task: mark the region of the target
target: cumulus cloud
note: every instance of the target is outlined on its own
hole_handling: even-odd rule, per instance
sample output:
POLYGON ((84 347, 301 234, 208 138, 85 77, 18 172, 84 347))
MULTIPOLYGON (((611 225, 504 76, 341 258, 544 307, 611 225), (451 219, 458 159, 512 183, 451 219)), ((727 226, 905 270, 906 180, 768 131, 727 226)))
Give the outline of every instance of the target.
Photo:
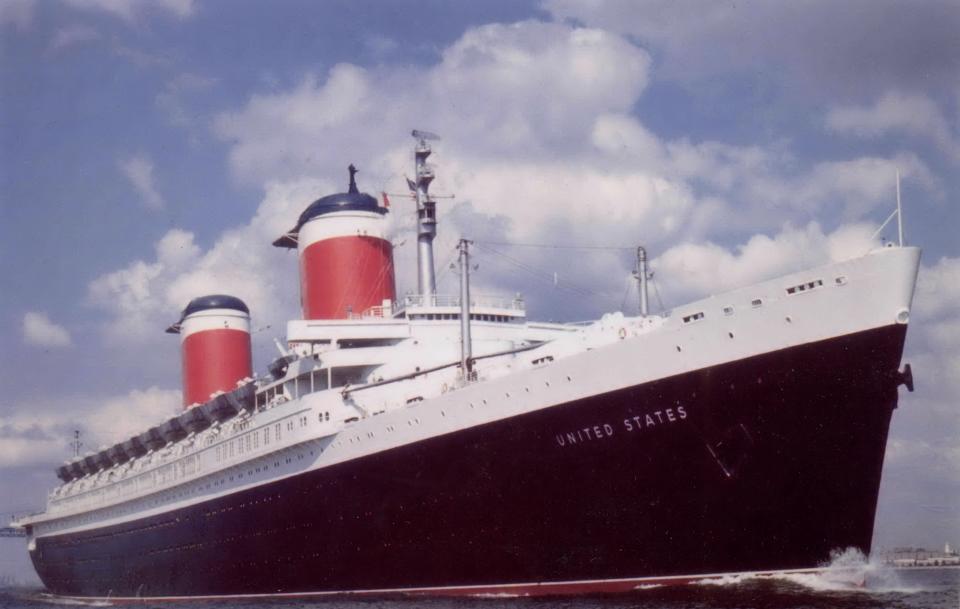
MULTIPOLYGON (((642 242, 654 248, 668 241, 718 234, 742 236, 780 227, 786 220, 805 224, 812 216, 844 223, 868 219, 891 204, 895 169, 927 190, 937 190, 936 180, 916 155, 867 156, 803 166, 788 152, 787 142, 772 147, 738 146, 712 141, 662 140, 630 113, 649 82, 650 55, 624 38, 595 29, 531 22, 472 28, 443 52, 437 64, 422 68, 365 68, 343 63, 332 68, 324 79, 310 74, 291 90, 253 96, 242 109, 217 116, 213 130, 231 144, 230 157, 234 177, 249 182, 320 175, 341 182, 341 167, 349 160, 361 165, 364 185, 371 190, 403 190, 403 175, 410 172, 409 145, 401 136, 412 126, 426 126, 444 135, 433 156, 440 168, 433 192, 453 193, 472 206, 469 230, 484 233, 486 224, 506 231, 500 239, 555 239, 589 223, 592 233, 614 243, 642 242), (430 108, 430 125, 421 125, 424 108, 430 108), (378 124, 376 131, 356 129, 363 124, 378 124)), ((460 216, 444 217, 456 205, 440 204, 443 230, 456 235, 460 216)))
MULTIPOLYGON (((401 136, 412 126, 432 128, 445 136, 432 158, 441 167, 433 192, 458 194, 456 201, 442 200, 439 206, 442 229, 437 248, 439 262, 461 234, 488 241, 568 242, 597 241, 627 246, 644 243, 653 253, 679 241, 701 243, 712 235, 749 237, 793 222, 807 229, 785 231, 771 239, 786 258, 765 258, 764 237, 754 237, 720 269, 730 284, 750 280, 755 259, 765 259, 767 271, 778 270, 777 262, 805 252, 839 247, 809 217, 824 214, 855 224, 892 200, 895 167, 930 190, 936 180, 915 156, 864 157, 799 167, 785 144, 771 148, 661 139, 630 113, 649 82, 650 55, 621 36, 594 29, 529 21, 472 28, 447 48, 433 66, 402 68, 337 64, 322 78, 309 73, 290 90, 254 95, 242 108, 216 116, 213 131, 230 143, 230 167, 237 180, 269 186, 256 216, 245 225, 230 228, 206 251, 185 231, 173 230, 158 243, 154 257, 135 261, 90 283, 88 301, 108 313, 107 336, 156 340, 154 333, 193 297, 220 290, 246 299, 257 317, 272 325, 296 314, 296 263, 268 245, 315 196, 344 188, 343 166, 351 160, 361 166, 360 187, 370 191, 405 189, 403 176, 410 173, 410 141, 401 136), (430 108, 430 125, 422 125, 423 108, 430 108), (378 124, 373 132, 358 125, 378 124)), ((477 286, 494 292, 526 291, 534 313, 581 317, 618 306, 633 257, 609 252, 589 257, 524 249, 508 256, 591 295, 575 308, 553 291, 558 285, 533 284, 510 268, 507 258, 486 252, 488 265, 505 273, 477 273, 477 286)), ((414 286, 411 207, 400 199, 392 213, 396 241, 409 243, 396 251, 400 290, 414 286)), ((152 182, 152 165, 142 157, 124 169, 146 200, 162 201, 152 182)), ((175 90, 210 84, 194 78, 170 83, 175 90)), ((675 248, 663 263, 681 259, 675 248)))
POLYGON ((937 104, 925 95, 917 94, 907 94, 891 91, 880 96, 873 105, 846 105, 838 106, 830 110, 826 117, 826 126, 833 131, 852 134, 864 137, 877 137, 893 132, 897 132, 929 139, 956 162, 960 162, 960 136, 956 127, 951 125, 937 104))
MULTIPOLYGON (((439 259, 461 233, 489 241, 582 242, 585 226, 604 243, 648 246, 653 251, 677 241, 693 241, 735 227, 746 236, 794 219, 803 223, 829 203, 843 209, 844 218, 858 220, 888 199, 896 164, 925 184, 934 182, 923 164, 909 154, 894 159, 868 158, 823 163, 799 172, 783 148, 737 147, 716 142, 662 141, 629 113, 649 81, 650 55, 621 37, 600 31, 557 24, 525 22, 473 28, 446 49, 434 66, 398 70, 339 64, 322 79, 309 74, 291 90, 253 96, 243 108, 217 116, 213 130, 231 143, 230 165, 238 180, 269 184, 257 215, 246 225, 229 228, 207 251, 199 248, 190 233, 174 229, 157 244, 156 255, 95 279, 89 286, 89 301, 109 314, 107 336, 155 340, 155 332, 195 295, 223 291, 245 298, 257 317, 273 325, 295 314, 297 293, 295 262, 269 246, 313 197, 343 188, 342 166, 353 160, 361 166, 361 186, 370 191, 404 189, 403 176, 410 172, 409 141, 399 136, 412 126, 428 126, 445 135, 433 157, 442 167, 433 191, 459 194, 457 201, 439 204, 443 229, 437 245, 439 259), (424 108, 430 108, 431 125, 419 125, 424 108), (378 124, 376 133, 357 129, 363 124, 378 124)), ((527 250, 509 255, 595 295, 563 314, 580 317, 618 305, 632 257, 610 252, 589 258, 527 250)), ((533 309, 553 317, 564 300, 551 291, 555 286, 534 285, 510 271, 498 278, 480 272, 477 286, 494 291, 526 291, 533 309)), ((124 169, 146 201, 163 202, 153 185, 150 161, 136 156, 124 169)), ((394 205, 395 240, 413 243, 410 211, 402 200, 394 205)), ((805 236, 804 248, 831 247, 830 237, 810 228, 776 237, 782 241, 805 236)), ((400 288, 413 286, 412 246, 397 250, 400 288)), ((747 280, 752 274, 731 262, 729 281, 747 280)), ((187 79, 173 88, 208 86, 208 80, 187 79)), ((763 249, 760 236, 744 250, 750 256, 763 249)), ((489 264, 504 271, 505 258, 493 257, 489 264)))
POLYGON ((955 35, 960 22, 955 4, 947 0, 917 4, 886 0, 849 0, 841 4, 827 0, 786 4, 751 0, 705 3, 694 0, 656 0, 640 3, 629 0, 586 2, 578 0, 544 0, 542 6, 558 20, 573 21, 633 37, 653 49, 661 64, 658 77, 686 83, 717 82, 719 76, 759 76, 777 83, 792 96, 828 97, 860 95, 865 91, 877 91, 895 82, 908 89, 912 87, 952 86, 960 69, 960 38, 955 35))
POLYGON ((938 193, 938 181, 923 162, 913 154, 902 153, 891 158, 875 157, 863 157, 847 160, 816 163, 809 173, 796 184, 796 199, 816 208, 835 203, 842 207, 844 217, 849 219, 862 217, 875 209, 892 209, 895 204, 895 189, 896 175, 899 170, 902 178, 918 185, 930 192, 938 193))
POLYGON ((253 96, 242 110, 221 114, 215 121, 215 133, 232 144, 230 159, 235 177, 254 183, 321 173, 345 164, 345 154, 355 159, 367 159, 385 177, 406 169, 407 159, 396 155, 395 137, 415 126, 438 131, 462 155, 515 158, 550 158, 576 150, 592 130, 592 118, 600 113, 628 111, 645 87, 650 60, 646 52, 618 36, 595 30, 532 22, 489 25, 471 29, 444 51, 438 64, 424 68, 364 68, 348 64, 335 65, 323 79, 309 74, 291 91, 253 96), (357 127, 378 124, 375 133, 357 127), (429 125, 422 124, 428 108, 429 125))
POLYGON ((939 259, 933 266, 925 266, 919 278, 916 298, 918 311, 925 317, 929 319, 936 319, 949 315, 960 316, 957 306, 960 301, 960 258, 946 257, 939 259))
POLYGON ((158 241, 152 258, 134 261, 123 268, 97 277, 88 286, 88 303, 108 314, 103 333, 115 344, 161 344, 165 337, 161 330, 175 320, 182 309, 194 297, 212 293, 228 293, 242 298, 251 309, 255 327, 271 326, 276 329, 267 336, 254 335, 263 341, 283 333, 283 321, 296 316, 298 297, 296 258, 272 246, 270 242, 290 228, 303 208, 320 194, 331 191, 331 184, 313 180, 303 180, 298 182, 268 185, 265 196, 254 217, 246 224, 227 229, 209 249, 204 250, 196 244, 192 233, 179 229, 170 230, 158 241))
POLYGON ((83 10, 92 10, 106 12, 129 22, 134 21, 146 11, 162 11, 183 19, 194 15, 195 7, 193 0, 63 0, 68 4, 75 8, 83 10))
MULTIPOLYGON (((473 28, 443 51, 436 65, 418 68, 335 66, 322 78, 310 73, 290 90, 254 95, 243 108, 218 115, 213 131, 230 144, 230 163, 235 179, 251 183, 321 175, 336 184, 344 181, 341 167, 350 160, 362 167, 361 187, 371 190, 403 191, 403 176, 410 173, 409 141, 401 137, 411 126, 431 128, 444 136, 431 158, 440 168, 432 191, 457 194, 456 202, 441 201, 439 255, 445 239, 467 233, 495 241, 583 241, 584 227, 604 242, 628 245, 642 242, 653 251, 679 240, 697 240, 712 235, 744 237, 781 227, 786 221, 804 225, 814 216, 839 224, 882 216, 893 200, 895 169, 928 190, 936 190, 936 180, 916 155, 867 156, 803 166, 789 153, 788 142, 770 147, 738 146, 712 141, 662 140, 631 113, 649 82, 650 55, 623 37, 595 29, 530 21, 473 28), (430 125, 421 124, 424 108, 430 108, 430 125), (357 125, 378 124, 373 132, 357 125)), ((510 254, 550 274, 560 267, 567 279, 600 296, 588 305, 605 309, 621 299, 623 275, 629 272, 630 257, 597 256, 594 264, 581 257, 551 255, 529 250, 510 254)), ((532 305, 564 302, 544 288, 526 288, 532 305)), ((395 225, 399 241, 412 239, 410 218, 400 217, 395 225)), ((525 286, 515 275, 488 288, 515 291, 525 286)), ((397 263, 401 271, 412 258, 400 250, 397 263)), ((396 215, 406 214, 402 200, 393 207, 396 215)), ((574 315, 586 315, 589 309, 578 307, 574 315)), ((411 284, 401 275, 400 286, 411 284)))
POLYGON ((97 40, 101 37, 99 32, 93 27, 83 24, 72 24, 59 29, 55 33, 50 43, 49 48, 50 52, 54 53, 73 46, 97 40))
POLYGON ((134 434, 142 432, 146 426, 161 422, 181 411, 181 391, 154 387, 143 390, 134 390, 124 395, 106 397, 85 417, 90 434, 91 441, 96 441, 98 445, 109 444, 125 440, 134 434))
POLYGON ((135 390, 125 394, 104 396, 74 395, 57 402, 70 404, 70 408, 58 408, 53 404, 24 403, 8 406, 0 420, 0 467, 55 466, 71 457, 69 446, 74 429, 82 431, 83 452, 97 450, 99 446, 115 443, 142 431, 148 425, 158 423, 175 414, 180 408, 180 391, 151 387, 144 390, 135 390))
POLYGON ((201 250, 194 242, 194 234, 174 228, 164 235, 155 246, 155 258, 151 261, 138 260, 121 269, 96 278, 88 287, 88 302, 110 312, 113 317, 107 327, 107 335, 118 340, 140 340, 157 332, 163 322, 158 317, 164 313, 169 317, 184 306, 187 302, 175 303, 166 297, 165 290, 171 277, 187 272, 189 264, 197 262, 201 250))
MULTIPOLYGON (((618 36, 595 30, 529 21, 472 28, 445 50, 435 65, 418 68, 335 66, 323 78, 309 74, 292 90, 256 95, 242 108, 216 117, 214 131, 231 144, 230 165, 237 180, 258 183, 273 178, 289 180, 304 176, 322 176, 342 190, 344 164, 353 160, 361 169, 360 186, 368 190, 406 191, 403 175, 411 173, 410 140, 405 137, 412 127, 428 128, 444 136, 431 159, 441 167, 432 192, 458 195, 456 201, 442 200, 439 209, 443 227, 437 254, 467 227, 473 235, 506 229, 498 238, 543 238, 551 219, 550 237, 573 233, 572 227, 591 221, 597 233, 610 230, 609 239, 636 239, 636 223, 647 223, 642 233, 659 239, 683 229, 693 204, 685 186, 639 165, 607 164, 618 118, 627 114, 647 85, 650 59, 645 51, 618 36), (358 125, 378 124, 376 131, 360 129, 358 125), (429 109, 429 124, 423 124, 424 109, 429 109)), ((397 240, 411 242, 410 210, 401 199, 394 203, 397 240)), ((407 251, 398 251, 398 269, 408 269, 407 251)), ((411 283, 401 275, 400 286, 411 283)))
POLYGON ((141 154, 130 157, 119 162, 120 170, 137 192, 145 206, 153 210, 163 209, 165 202, 155 185, 153 172, 154 168, 153 162, 146 156, 141 154))
POLYGON ((700 187, 704 191, 732 202, 750 217, 752 228, 765 228, 782 222, 784 217, 799 218, 798 212, 808 215, 835 214, 845 221, 863 219, 878 210, 885 210, 895 205, 895 183, 897 171, 907 180, 928 192, 940 194, 940 183, 922 160, 912 153, 900 153, 889 157, 865 156, 849 159, 818 162, 801 168, 791 155, 779 148, 767 149, 756 146, 739 147, 713 141, 695 143, 682 139, 667 143, 670 167, 680 177, 700 187))
POLYGON ((711 242, 686 243, 670 248, 651 262, 660 280, 668 286, 671 296, 678 297, 681 301, 710 294, 714 294, 828 262, 843 260, 862 255, 880 244, 873 236, 874 226, 866 224, 844 225, 827 235, 817 223, 813 222, 802 228, 786 227, 774 236, 759 234, 752 236, 747 242, 730 249, 711 242))
POLYGON ((9 467, 44 464, 58 464, 67 458, 68 437, 63 430, 53 431, 48 426, 23 418, 13 421, 6 417, 0 419, 0 467, 9 467))
POLYGON ((44 313, 31 311, 26 313, 23 318, 22 325, 23 336, 25 344, 47 348, 57 348, 69 346, 73 343, 69 332, 62 326, 55 323, 44 313))

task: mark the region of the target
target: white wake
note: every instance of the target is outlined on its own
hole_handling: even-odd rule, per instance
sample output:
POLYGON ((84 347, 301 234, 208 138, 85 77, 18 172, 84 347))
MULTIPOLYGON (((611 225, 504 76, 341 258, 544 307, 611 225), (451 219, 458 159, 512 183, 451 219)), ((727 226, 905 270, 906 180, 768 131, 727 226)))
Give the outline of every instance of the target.
POLYGON ((861 592, 882 594, 889 593, 909 594, 923 591, 924 588, 906 584, 894 568, 875 559, 871 561, 857 549, 849 548, 841 551, 835 550, 831 555, 831 559, 814 571, 725 575, 718 577, 699 580, 695 583, 705 585, 735 585, 764 580, 787 581, 815 591, 861 592))

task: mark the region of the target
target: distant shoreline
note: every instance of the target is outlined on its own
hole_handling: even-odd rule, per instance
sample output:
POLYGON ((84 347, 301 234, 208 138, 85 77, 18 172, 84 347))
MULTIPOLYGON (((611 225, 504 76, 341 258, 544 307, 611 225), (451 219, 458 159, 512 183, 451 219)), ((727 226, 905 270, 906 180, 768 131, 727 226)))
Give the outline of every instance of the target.
POLYGON ((896 565, 884 563, 883 566, 901 570, 941 569, 960 569, 960 565, 955 564, 951 565, 896 565))

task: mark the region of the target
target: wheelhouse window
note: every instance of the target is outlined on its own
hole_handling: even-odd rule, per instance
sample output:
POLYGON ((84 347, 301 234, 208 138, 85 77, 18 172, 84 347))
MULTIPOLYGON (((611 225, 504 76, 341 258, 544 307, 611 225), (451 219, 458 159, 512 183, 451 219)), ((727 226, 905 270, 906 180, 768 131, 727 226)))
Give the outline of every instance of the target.
POLYGON ((329 369, 324 369, 322 370, 315 370, 311 372, 312 391, 321 391, 329 388, 329 369))
POLYGON ((365 373, 367 366, 345 366, 331 369, 331 387, 340 387, 348 384, 352 385, 361 384, 364 382, 365 373))
POLYGON ((302 374, 296 378, 296 395, 299 397, 313 392, 310 373, 305 374, 302 374))

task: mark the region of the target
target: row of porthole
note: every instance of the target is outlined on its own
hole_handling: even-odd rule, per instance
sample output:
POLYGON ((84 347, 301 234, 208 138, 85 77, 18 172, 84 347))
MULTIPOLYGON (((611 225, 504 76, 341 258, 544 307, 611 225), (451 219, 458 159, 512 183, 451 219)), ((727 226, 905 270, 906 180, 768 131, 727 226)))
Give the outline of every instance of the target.
MULTIPOLYGON (((407 419, 408 426, 419 425, 421 420, 418 417, 413 419, 407 419)), ((358 443, 362 441, 359 436, 355 436, 349 439, 349 443, 358 443)), ((394 426, 388 425, 385 429, 389 432, 395 431, 394 426)), ((368 432, 367 437, 371 439, 375 437, 374 432, 368 432)), ((572 382, 572 377, 568 375, 564 377, 568 382, 572 382)), ((482 399, 481 401, 482 405, 487 405, 488 403, 487 399, 482 399)), ((475 404, 472 402, 468 403, 471 409, 475 408, 475 404)), ((544 381, 546 388, 551 386, 549 381, 544 381)), ((445 417, 446 415, 445 410, 441 409, 441 416, 445 417)), ((530 392, 530 387, 524 387, 524 391, 528 393, 530 392)), ((505 397, 510 399, 510 393, 505 391, 505 397)))
POLYGON ((80 539, 74 538, 59 540, 52 540, 49 542, 53 547, 68 545, 76 545, 90 541, 100 539, 106 537, 112 537, 121 534, 126 534, 130 532, 134 533, 168 527, 177 523, 172 520, 169 520, 159 523, 136 528, 129 531, 123 531, 119 533, 113 533, 97 535, 80 539))
MULTIPOLYGON (((792 316, 788 315, 783 319, 788 324, 793 322, 792 316)), ((728 331, 727 334, 730 339, 734 339, 735 335, 732 331, 728 331)), ((679 344, 675 346, 677 352, 682 352, 682 348, 679 344)))
MULTIPOLYGON (((199 457, 199 452, 185 457, 173 463, 163 466, 163 469, 173 471, 172 468, 176 468, 178 465, 182 466, 188 461, 199 457)), ((125 488, 136 480, 143 480, 145 484, 148 478, 146 474, 141 474, 133 478, 121 481, 125 488)), ((240 452, 242 455, 244 446, 243 442, 245 437, 248 446, 247 451, 253 450, 249 446, 252 433, 239 438, 233 438, 240 442, 240 452)), ((220 451, 221 447, 225 451, 229 446, 232 458, 233 448, 232 440, 217 448, 218 460, 220 460, 220 451)), ((234 425, 235 429, 244 430, 249 426, 249 421, 245 420, 234 425)), ((166 484, 167 480, 165 476, 160 481, 161 484, 166 484)), ((156 485, 155 480, 150 480, 150 486, 156 485)), ((304 416, 301 425, 306 425, 306 419, 304 416)), ((276 428, 279 441, 279 423, 276 428)), ((288 422, 288 426, 292 431, 292 422, 288 422)), ((100 490, 101 492, 108 490, 108 486, 100 490)), ((73 499, 77 499, 80 497, 70 497, 70 503, 73 499)), ((159 469, 153 474, 158 475, 159 469)), ((258 441, 258 437, 253 439, 258 441)), ((189 475, 195 472, 189 472, 189 475)), ((177 475, 172 477, 176 479, 177 475)), ((267 439, 266 443, 270 442, 267 439)))
MULTIPOLYGON (((166 493, 161 498, 157 499, 147 500, 146 505, 151 506, 155 506, 190 495, 202 490, 206 490, 226 483, 226 478, 223 478, 218 481, 195 487, 187 491, 175 493, 166 493)), ((98 515, 97 520, 112 516, 119 516, 128 513, 139 511, 142 507, 136 506, 126 510, 119 508, 98 515)), ((64 526, 68 528, 75 525, 88 523, 93 521, 92 515, 69 521, 64 526)), ((252 475, 254 470, 250 470, 247 475, 252 475)), ((233 481, 235 476, 230 476, 229 481, 233 481)), ((237 477, 243 478, 242 471, 237 477)), ((291 459, 287 458, 287 463, 291 463, 291 459)), ((275 466, 279 467, 279 462, 275 462, 275 466)), ((302 459, 302 452, 297 458, 302 459)), ((258 467, 257 472, 261 471, 258 467)), ((264 466, 265 469, 270 466, 264 466)))
MULTIPOLYGON (((565 378, 567 382, 572 382, 572 377, 568 375, 565 378)), ((526 393, 530 393, 530 389, 527 385, 523 388, 526 393)), ((487 405, 488 403, 487 399, 482 399, 481 402, 482 405, 487 405)), ((549 381, 544 381, 544 385, 548 388, 551 386, 549 381)), ((505 398, 510 398, 511 396, 510 392, 505 392, 505 398)), ((475 408, 475 404, 471 401, 468 406, 471 408, 475 408)))
POLYGON ((271 529, 266 531, 258 529, 247 535, 235 535, 201 543, 187 544, 156 549, 151 551, 150 554, 156 554, 195 549, 207 546, 213 546, 231 543, 239 540, 264 536, 262 535, 273 534, 291 529, 294 527, 286 527, 282 529, 271 529))
MULTIPOLYGON (((163 553, 176 550, 191 549, 217 543, 229 542, 241 538, 240 536, 232 537, 202 544, 188 544, 180 546, 164 548, 148 552, 151 554, 163 553)), ((273 496, 267 496, 256 500, 234 506, 229 506, 222 509, 208 512, 205 515, 219 514, 224 512, 231 511, 236 508, 244 508, 271 501, 276 497, 273 496)), ((144 530, 148 530, 162 526, 168 526, 180 521, 179 517, 174 520, 166 521, 160 524, 121 532, 122 533, 140 532, 144 530)), ((113 537, 117 535, 114 534, 89 537, 70 544, 71 545, 93 541, 101 537, 113 537)), ((91 562, 105 560, 103 559, 85 559, 87 560, 65 561, 64 564, 77 564, 85 562, 91 562)), ((257 531, 252 536, 259 536, 264 533, 261 531, 257 531)), ((65 544, 59 543, 51 543, 52 547, 65 544)), ((276 498, 280 498, 278 494, 276 498)))
MULTIPOLYGON (((226 483, 227 478, 221 478, 220 480, 206 485, 196 487, 189 492, 177 493, 172 497, 168 497, 164 500, 152 500, 149 505, 158 505, 162 502, 165 502, 172 498, 174 499, 186 496, 195 492, 211 488, 211 485, 215 487, 226 483)), ((107 516, 121 515, 128 512, 122 510, 118 510, 104 515, 107 516)), ((151 526, 133 530, 133 532, 155 528, 162 525, 151 525, 151 526)), ((96 538, 86 538, 75 543, 80 543, 85 542, 96 538)), ((303 453, 299 453, 296 459, 301 460, 304 458, 303 453)), ((168 523, 163 526, 169 526, 176 523, 173 521, 165 521, 168 523)), ((91 517, 80 520, 83 522, 89 522, 91 517)), ((243 478, 243 472, 237 474, 237 478, 243 478)), ((278 468, 280 464, 278 460, 273 465, 278 468)), ((287 458, 286 463, 291 463, 293 458, 287 458)), ((247 475, 253 475, 254 470, 249 470, 247 475)), ((235 476, 230 476, 228 481, 233 481, 235 476)), ((227 510, 233 510, 232 506, 224 509, 227 510)), ((264 471, 270 466, 262 466, 264 471)), ((214 513, 220 513, 225 510, 221 510, 214 513)), ((257 472, 262 471, 258 467, 257 472)), ((207 516, 212 515, 208 511, 207 516)), ((311 456, 314 451, 310 451, 311 456)))
MULTIPOLYGON (((239 431, 244 431, 249 427, 250 423, 249 419, 244 419, 233 424, 235 433, 239 431)), ((126 479, 117 482, 122 482, 123 486, 127 486, 134 482, 140 476, 130 479, 126 479)), ((71 497, 65 498, 65 502, 70 503, 79 498, 80 497, 71 497)), ((178 460, 177 462, 167 465, 168 468, 176 466, 182 460, 178 460)), ((303 417, 301 423, 302 427, 307 424, 306 417, 303 417)), ((186 459, 189 459, 197 457, 199 453, 187 456, 186 459)), ((292 422, 288 422, 288 429, 292 430, 293 428, 292 422)), ((329 421, 329 413, 327 413, 327 418, 329 421)), ((99 490, 107 490, 106 486, 105 488, 99 490)), ((241 453, 242 451, 242 444, 241 446, 241 453)), ((251 450, 249 447, 247 450, 251 450)))
MULTIPOLYGON (((75 538, 52 541, 48 542, 54 547, 66 545, 72 546, 106 537, 113 537, 119 533, 110 533, 81 538, 75 538)), ((177 522, 171 519, 158 523, 137 528, 128 532, 134 533, 162 528, 175 525, 177 522)), ((124 531, 118 534, 125 534, 129 531, 124 531)))
MULTIPOLYGON (((274 535, 292 532, 298 529, 310 528, 315 524, 311 522, 305 522, 298 524, 292 524, 288 526, 271 529, 267 531, 258 530, 246 535, 235 535, 208 542, 208 545, 217 545, 233 543, 240 540, 269 535, 274 535)), ((231 566, 222 562, 207 566, 212 570, 223 570, 231 566)), ((257 561, 252 561, 246 564, 254 565, 258 563, 257 561)), ((264 564, 268 564, 264 561, 258 561, 264 564)))
MULTIPOLYGON (((413 419, 408 419, 407 422, 408 426, 419 425, 421 422, 419 418, 415 418, 413 419)), ((359 443, 363 440, 358 435, 348 440, 351 444, 355 443, 359 443)), ((394 426, 388 425, 385 429, 389 432, 395 431, 394 426)), ((566 374, 565 378, 567 382, 572 382, 572 377, 566 374)), ((374 438, 373 432, 368 432, 367 436, 371 439, 374 438)), ((487 399, 482 399, 481 401, 482 405, 487 405, 488 403, 487 399)), ((509 399, 512 395, 508 392, 505 392, 505 398, 509 399)), ((470 409, 475 408, 475 404, 471 401, 469 405, 470 409)), ((546 388, 551 386, 549 381, 544 381, 546 388)), ((524 387, 524 391, 528 393, 530 392, 530 387, 524 387)), ((441 416, 446 416, 445 411, 441 409, 441 416)), ((340 446, 339 442, 334 445, 336 447, 340 446)))

